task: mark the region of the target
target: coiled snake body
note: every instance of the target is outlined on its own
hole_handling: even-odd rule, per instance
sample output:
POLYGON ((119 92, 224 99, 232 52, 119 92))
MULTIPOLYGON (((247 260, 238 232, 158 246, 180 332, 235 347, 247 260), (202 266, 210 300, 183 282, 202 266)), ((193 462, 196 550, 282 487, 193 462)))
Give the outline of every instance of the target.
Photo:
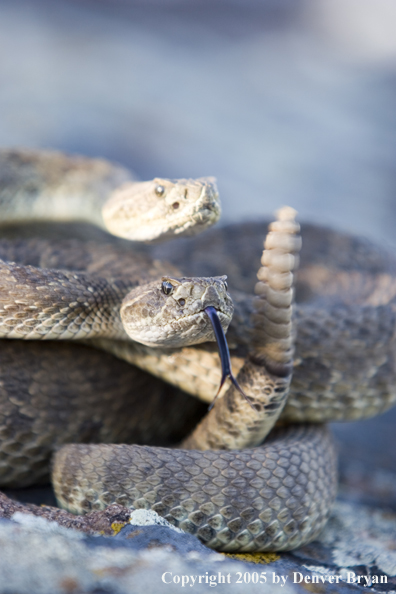
MULTIPOLYGON (((189 450, 152 449, 145 446, 69 445, 58 451, 55 461, 54 481, 60 503, 76 512, 98 509, 114 501, 128 506, 151 507, 185 530, 198 536, 211 547, 227 551, 283 550, 293 548, 314 538, 323 527, 335 495, 336 481, 335 456, 330 436, 322 425, 294 426, 278 430, 264 447, 251 447, 260 443, 280 413, 289 389, 293 346, 291 317, 292 277, 298 244, 294 236, 297 230, 290 211, 284 211, 280 221, 272 227, 259 276, 258 297, 250 324, 245 312, 252 314, 252 305, 248 298, 237 300, 237 324, 229 331, 237 342, 236 359, 245 361, 237 379, 252 400, 252 408, 232 386, 202 423, 184 443, 189 450)), ((386 285, 387 303, 383 305, 374 302, 374 286, 365 280, 366 293, 354 321, 347 328, 349 337, 362 332, 362 321, 386 330, 380 341, 373 339, 371 348, 375 358, 371 368, 362 372, 358 378, 348 378, 348 366, 344 363, 343 385, 333 408, 339 418, 344 406, 352 417, 364 416, 385 408, 393 402, 393 337, 392 280, 386 285), (356 404, 354 394, 343 395, 356 380, 365 394, 366 407, 356 404), (374 392, 379 401, 373 403, 374 392)), ((315 372, 308 380, 308 397, 298 386, 283 416, 302 420, 304 408, 308 408, 308 420, 331 419, 331 414, 323 414, 320 398, 314 403, 312 396, 319 388, 329 400, 340 377, 339 372, 331 370, 327 351, 347 336, 337 330, 337 319, 322 314, 324 339, 322 369, 314 369, 321 356, 322 342, 314 331, 308 332, 297 346, 297 369, 306 365, 315 372)), ((26 482, 26 457, 34 460, 39 441, 33 427, 19 429, 31 413, 25 403, 17 402, 19 396, 8 396, 9 406, 21 407, 14 415, 14 427, 9 423, 10 417, 4 411, 2 454, 6 468, 19 446, 25 453, 13 457, 22 468, 21 477, 26 482)), ((216 360, 209 346, 183 348, 168 354, 142 347, 134 352, 129 343, 107 343, 105 338, 101 345, 136 362, 148 360, 147 369, 154 359, 176 370, 175 384, 184 385, 190 370, 174 363, 178 357, 186 361, 193 351, 197 357, 189 366, 198 377, 202 359, 216 360)), ((15 337, 29 319, 24 313, 31 303, 13 294, 13 303, 3 306, 3 334, 15 337)), ((323 278, 321 283, 312 282, 319 277, 308 268, 302 283, 318 294, 331 294, 333 278, 323 278)), ((316 313, 308 308, 298 310, 299 334, 302 317, 311 322, 316 313)), ((345 298, 341 304, 336 303, 332 312, 354 311, 345 298)), ((330 311, 325 298, 317 311, 330 311)), ((60 285, 73 279, 57 276, 60 285)), ((18 474, 13 471, 11 483, 18 481, 18 474)), ((103 439, 112 439, 111 427, 103 439)), ((355 290, 361 290, 360 281, 355 280, 355 290)), ((46 312, 57 317, 59 310, 46 312)), ((14 270, 5 265, 11 276, 14 270)), ((360 337, 362 344, 371 341, 360 337)), ((351 295, 350 285, 345 295, 351 295)))

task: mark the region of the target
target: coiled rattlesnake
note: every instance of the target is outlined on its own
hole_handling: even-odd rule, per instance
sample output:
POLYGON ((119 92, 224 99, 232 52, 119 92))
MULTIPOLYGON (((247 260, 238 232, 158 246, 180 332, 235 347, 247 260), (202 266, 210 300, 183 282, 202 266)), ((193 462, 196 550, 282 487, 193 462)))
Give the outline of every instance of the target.
MULTIPOLYGON (((321 528, 328 514, 335 487, 334 453, 326 429, 311 427, 287 429, 265 448, 234 453, 160 451, 156 454, 145 447, 137 451, 123 446, 69 446, 58 453, 58 469, 55 473, 59 498, 75 511, 100 508, 114 500, 128 505, 151 506, 188 531, 196 534, 210 546, 226 550, 268 550, 293 548, 313 538, 321 528), (86 472, 77 486, 75 482, 83 467, 86 472), (135 466, 136 472, 134 479, 130 471, 135 466), (98 491, 98 476, 103 489, 98 491), (121 467, 120 460, 127 464, 121 467)), ((246 350, 248 344, 253 345, 253 350, 239 375, 239 381, 253 400, 255 412, 242 401, 233 388, 219 401, 208 420, 207 430, 200 429, 188 442, 189 447, 235 448, 259 443, 269 426, 256 413, 266 408, 272 418, 281 411, 281 403, 289 388, 292 340, 290 319, 291 271, 294 267, 293 255, 297 245, 288 239, 297 231, 289 212, 272 232, 261 276, 269 286, 258 287, 265 300, 259 301, 265 309, 264 335, 259 336, 263 326, 259 316, 253 324, 253 335, 249 330, 247 321, 237 333, 250 335, 247 341, 238 345, 246 350), (268 290, 275 296, 281 294, 281 306, 278 297, 268 303, 268 290)), ((380 329, 386 326, 387 332, 380 345, 372 346, 376 354, 375 368, 383 367, 385 354, 391 353, 393 310, 391 306, 384 306, 383 311, 370 316, 370 324, 377 323, 380 329)), ((367 295, 357 319, 348 326, 349 335, 360 329, 370 306, 367 295)), ((322 318, 333 330, 329 333, 339 339, 331 311, 322 318)), ((27 319, 18 308, 13 329, 22 327, 27 319)), ((382 391, 389 395, 379 406, 386 407, 395 396, 387 385, 382 391)), ((115 347, 129 359, 128 346, 119 344, 115 347)), ((189 356, 184 348, 184 353, 172 354, 170 358, 189 356)), ((319 419, 318 407, 312 406, 315 421, 319 419)), ((339 320, 344 303, 336 303, 339 320)), ((147 348, 137 352, 141 359, 147 356, 147 348)), ((69 278, 55 278, 62 287, 69 278)), ((318 351, 318 346, 311 342, 310 348, 318 351)), ((392 284, 390 280, 387 293, 392 293, 392 284)), ((330 283, 325 279, 321 285, 328 287, 330 283)), ((180 371, 180 365, 173 362, 173 367, 180 371)), ((242 306, 240 318, 246 313, 242 306)), ((314 393, 317 386, 313 385, 310 392, 314 393)), ((340 411, 343 406, 338 404, 335 409, 340 411)), ((375 303, 376 312, 382 307, 375 303)), ((316 376, 309 380, 315 385, 316 376)), ((309 277, 306 284, 313 286, 309 277)), ((334 378, 329 383, 331 392, 334 378)), ((312 310, 305 318, 312 317, 312 310)))

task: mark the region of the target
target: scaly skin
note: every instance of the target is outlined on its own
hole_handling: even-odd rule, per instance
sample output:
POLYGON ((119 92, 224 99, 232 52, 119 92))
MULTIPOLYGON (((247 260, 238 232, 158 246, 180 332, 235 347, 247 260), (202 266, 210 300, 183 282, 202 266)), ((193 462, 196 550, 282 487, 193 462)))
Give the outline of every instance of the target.
MULTIPOLYGON (((299 435, 297 444, 283 435, 278 449, 259 449, 263 454, 261 461, 264 486, 250 473, 257 464, 256 453, 246 452, 247 467, 241 466, 241 475, 237 476, 234 472, 245 452, 236 454, 236 458, 226 459, 231 463, 215 475, 216 464, 211 460, 206 470, 199 474, 189 460, 179 468, 180 476, 175 476, 176 466, 159 468, 158 475, 153 477, 142 475, 140 483, 136 486, 126 470, 118 468, 118 464, 105 449, 95 449, 83 450, 83 456, 92 456, 87 467, 87 458, 82 461, 76 456, 82 449, 67 449, 65 456, 71 453, 75 464, 76 474, 67 475, 69 485, 62 485, 62 495, 71 507, 75 504, 82 506, 74 509, 94 509, 101 506, 105 500, 128 501, 140 506, 155 506, 175 522, 179 521, 192 531, 196 530, 200 538, 214 546, 224 547, 228 550, 269 550, 291 548, 311 539, 324 523, 335 488, 335 471, 334 452, 324 429, 318 428, 316 433, 305 427, 299 435), (249 507, 240 508, 247 502, 238 497, 236 489, 240 487, 248 496, 254 496, 253 489, 257 487, 261 502, 268 498, 268 504, 259 510, 258 495, 254 502, 257 514, 255 519, 249 507), (103 496, 97 489, 97 478, 112 475, 113 486, 110 495, 103 496), (183 479, 183 476, 198 476, 198 483, 191 482, 186 488, 180 487, 177 492, 182 498, 179 504, 172 499, 177 482, 183 479), (91 473, 87 485, 77 487, 71 484, 80 473, 82 465, 91 473), (161 486, 154 485, 160 475, 173 475, 161 486), (318 462, 324 462, 326 477, 319 477, 318 462), (232 498, 231 507, 224 505, 220 499, 225 496, 232 498), (114 483, 114 472, 125 479, 119 484, 114 483), (124 493, 126 484, 133 485, 131 494, 124 493), (319 489, 319 499, 314 498, 315 488, 319 489), (292 478, 284 471, 291 468, 292 478), (298 446, 305 439, 305 449, 298 446), (300 473, 293 475, 301 464, 300 473), (97 466, 99 475, 94 475, 97 466), (217 531, 213 538, 212 529, 217 531), (305 521, 298 514, 304 514, 305 521), (214 486, 209 482, 212 477, 214 486), (221 507, 212 507, 219 503, 221 507)), ((336 317, 330 312, 320 319, 315 308, 306 314, 309 325, 313 325, 311 317, 318 326, 315 330, 308 331, 302 344, 311 349, 310 359, 315 358, 319 361, 321 344, 317 339, 322 321, 328 319, 323 333, 325 353, 335 344, 342 345, 342 340, 337 338, 342 332, 346 319, 351 337, 356 340, 364 322, 369 321, 368 327, 374 327, 377 319, 377 330, 382 331, 383 343, 378 348, 378 333, 375 341, 373 336, 374 367, 381 367, 384 355, 389 358, 393 333, 392 328, 391 308, 376 308, 377 313, 365 305, 355 316, 356 322, 350 326, 348 318, 343 318, 344 313, 352 314, 357 309, 342 304, 335 309, 336 317)), ((258 389, 258 397, 263 393, 264 401, 255 403, 256 408, 277 410, 281 408, 277 401, 286 393, 289 379, 288 364, 291 341, 283 332, 289 323, 284 321, 282 331, 275 341, 269 343, 268 352, 260 353, 260 343, 255 345, 255 350, 245 363, 245 379, 241 373, 238 379, 247 392, 254 388, 259 376, 264 383, 264 390, 258 389), (274 345, 282 346, 280 351, 274 345), (265 392, 265 385, 269 391, 265 392)), ((243 404, 235 400, 232 389, 223 401, 228 404, 230 428, 229 436, 237 435, 238 439, 244 439, 239 425, 250 427, 243 420, 243 404)), ((273 312, 275 316, 268 328, 268 334, 273 335, 275 318, 279 320, 282 326, 284 302, 283 307, 273 312)), ((155 452, 143 461, 151 460, 150 464, 161 466, 167 454, 160 451, 158 460, 155 452)), ((134 450, 122 449, 125 460, 129 460, 134 450)), ((311 379, 313 394, 317 381, 314 374, 311 379)), ((275 258, 271 265, 280 267, 279 258, 275 258)), ((214 447, 234 447, 231 442, 214 447)), ((370 337, 365 337, 365 344, 370 348, 370 337)), ((336 386, 343 385, 338 381, 335 373, 334 381, 336 386)), ((188 456, 188 452, 181 452, 180 457, 188 456)), ((332 353, 329 363, 337 357, 332 353)), ((261 273, 261 277, 267 279, 266 273, 261 273)), ((320 405, 315 409, 319 416, 320 405)), ((213 431, 214 441, 218 436, 213 431)), ((264 304, 264 310, 266 314, 268 309, 264 304)), ((375 392, 375 385, 369 389, 375 392)), ((261 437, 261 429, 256 433, 261 437)), ((248 439, 253 431, 248 431, 248 439)), ((297 369, 301 363, 297 360, 297 369)), ((339 412, 342 404, 338 403, 339 412)), ((219 460, 225 460, 219 455, 219 460)), ((244 447, 238 443, 237 447, 244 447)))
POLYGON ((102 509, 114 501, 122 505, 151 508, 180 528, 199 537, 207 546, 227 552, 255 552, 293 549, 315 538, 321 531, 327 519, 336 492, 336 464, 333 441, 324 426, 301 426, 289 428, 264 447, 237 451, 215 451, 179 450, 120 445, 67 445, 55 457, 55 469, 53 477, 59 500, 66 508, 78 512, 102 509))
MULTIPOLYGON (((281 418, 289 422, 351 420, 369 417, 387 410, 396 401, 395 378, 395 342, 396 320, 392 300, 395 293, 394 263, 388 254, 362 240, 307 226, 302 256, 303 266, 297 274, 297 294, 309 300, 295 306, 295 320, 297 328, 296 349, 291 392, 281 418), (347 285, 347 266, 351 266, 350 281, 347 285), (340 287, 339 294, 335 294, 337 283, 340 287), (323 301, 328 290, 332 295, 323 301), (319 268, 321 275, 314 274, 319 268)), ((128 250, 91 242, 69 241, 57 242, 41 240, 4 241, 0 242, 0 257, 37 267, 71 269, 103 277, 111 272, 117 281, 126 277, 149 280, 162 274, 178 276, 182 273, 169 264, 153 261, 139 254, 130 255, 128 250)), ((220 367, 215 345, 207 344, 201 346, 167 350, 147 348, 136 343, 100 339, 95 344, 208 402, 212 401, 220 382, 220 367)), ((224 258, 224 252, 231 253, 235 243, 238 251, 234 254, 234 264, 225 268, 239 288, 252 286, 247 262, 255 259, 241 239, 257 244, 258 226, 241 225, 242 238, 235 227, 218 230, 227 247, 221 249, 216 232, 209 232, 207 241, 212 255, 217 249, 224 258), (240 263, 245 266, 239 281, 235 274, 240 263), (236 260, 238 252, 242 254, 242 263, 236 260)), ((235 310, 227 336, 230 347, 234 371, 238 372, 243 364, 251 337, 251 316, 254 298, 231 289, 235 310)), ((222 272, 210 259, 207 269, 189 262, 195 272, 222 272)), ((192 242, 198 247, 203 242, 198 238, 192 242)), ((188 258, 190 252, 182 248, 188 258)))
POLYGON ((5 338, 32 340, 71 340, 92 339, 101 337, 123 340, 132 339, 153 347, 161 347, 165 344, 175 347, 214 340, 213 330, 204 310, 209 306, 215 307, 224 330, 228 328, 233 312, 232 300, 227 292, 224 277, 208 278, 176 278, 172 276, 149 279, 147 272, 123 279, 108 279, 83 273, 42 269, 31 266, 23 266, 0 260, 0 337, 5 338), (168 295, 164 291, 164 283, 173 288, 168 295))
POLYGON ((238 376, 238 381, 249 398, 248 403, 233 385, 182 445, 190 449, 167 450, 124 445, 106 446, 69 445, 59 450, 54 459, 53 483, 60 506, 76 513, 103 509, 113 502, 132 508, 141 507, 153 509, 184 530, 197 536, 210 547, 230 552, 245 551, 289 550, 315 538, 327 520, 336 491, 336 464, 333 446, 327 431, 322 427, 303 426, 289 429, 271 443, 260 448, 238 449, 259 445, 278 418, 287 397, 292 371, 293 343, 292 317, 293 273, 299 248, 298 227, 293 220, 295 214, 289 209, 282 209, 267 238, 257 287, 256 314, 253 320, 253 348, 238 376))

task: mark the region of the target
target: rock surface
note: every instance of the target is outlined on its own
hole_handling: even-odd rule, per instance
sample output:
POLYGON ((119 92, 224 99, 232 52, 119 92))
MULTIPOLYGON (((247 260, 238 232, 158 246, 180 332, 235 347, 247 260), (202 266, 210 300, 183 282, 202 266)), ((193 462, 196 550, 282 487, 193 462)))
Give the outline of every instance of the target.
MULTIPOLYGON (((8 503, 7 513, 11 519, 0 519, 0 594, 16 593, 107 593, 139 592, 178 591, 180 587, 193 587, 194 591, 205 592, 209 586, 207 580, 215 582, 218 592, 276 592, 297 593, 305 590, 321 593, 342 592, 367 591, 368 585, 373 592, 396 592, 396 514, 349 502, 337 501, 331 518, 321 536, 314 542, 291 553, 224 555, 209 550, 194 537, 183 533, 152 512, 140 509, 130 514, 118 506, 112 506, 100 514, 101 522, 96 522, 95 530, 87 515, 86 522, 74 523, 78 530, 65 527, 71 519, 66 512, 56 511, 50 516, 47 508, 41 508, 43 516, 39 518, 40 508, 31 505, 23 511, 12 511, 12 503, 8 503), (60 521, 60 525, 49 516, 60 521)), ((2 497, 3 515, 7 505, 6 498, 2 497)), ((15 508, 21 510, 23 506, 17 504, 15 508)))

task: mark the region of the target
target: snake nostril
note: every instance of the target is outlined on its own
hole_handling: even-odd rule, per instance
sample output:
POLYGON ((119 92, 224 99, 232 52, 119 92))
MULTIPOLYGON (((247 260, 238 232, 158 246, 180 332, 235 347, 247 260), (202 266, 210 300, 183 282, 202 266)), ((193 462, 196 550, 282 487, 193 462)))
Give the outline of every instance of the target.
POLYGON ((174 209, 178 209, 180 205, 179 206, 179 202, 176 202, 172 204, 172 205, 174 209))
POLYGON ((178 300, 178 302, 180 306, 184 306, 185 304, 185 299, 182 298, 178 300))

